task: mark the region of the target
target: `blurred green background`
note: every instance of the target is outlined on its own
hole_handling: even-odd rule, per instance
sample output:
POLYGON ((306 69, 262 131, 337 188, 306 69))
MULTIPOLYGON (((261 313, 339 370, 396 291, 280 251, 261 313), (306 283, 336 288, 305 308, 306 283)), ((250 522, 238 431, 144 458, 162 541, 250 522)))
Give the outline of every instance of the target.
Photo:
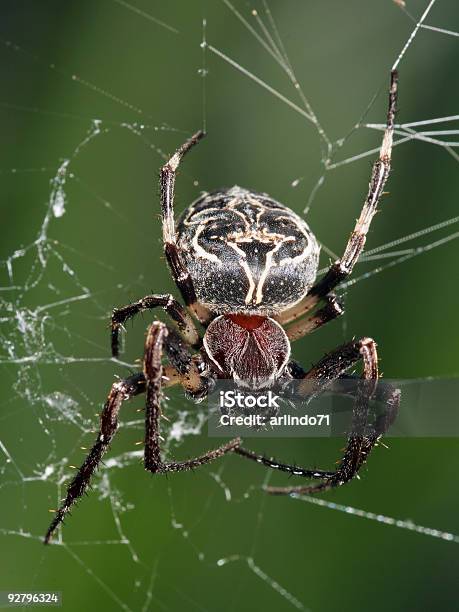
MULTIPOLYGON (((301 214, 322 171, 320 141, 310 122, 208 51, 203 79, 202 20, 207 19, 207 41, 297 103, 301 104, 285 74, 223 2, 135 0, 136 13, 122 1, 3 0, 0 9, 1 116, 1 261, 13 255, 11 279, 5 262, 1 269, 1 324, 0 590, 60 590, 67 610, 293 610, 457 610, 458 546, 454 543, 287 498, 267 498, 259 491, 267 473, 235 456, 193 473, 153 479, 129 453, 142 437, 141 397, 122 408, 122 426, 91 492, 68 519, 60 545, 45 548, 40 541, 71 472, 68 465, 79 465, 94 436, 98 412, 115 375, 125 376, 129 366, 110 361, 107 323, 111 309, 151 292, 176 292, 162 258, 156 177, 163 158, 206 121, 208 137, 183 164, 177 184, 177 208, 179 212, 202 191, 238 184, 269 193, 301 214), (55 184, 50 183, 65 159, 71 160, 65 177, 66 213, 51 219, 39 255, 36 244, 19 257, 17 250, 33 243, 41 229, 55 184), (80 147, 98 119, 99 134, 80 147)), ((269 3, 297 77, 331 140, 347 135, 379 90, 366 120, 383 122, 389 70, 415 24, 391 0, 312 1, 288 0, 269 3)), ((378 341, 382 370, 387 378, 457 377, 458 373, 458 244, 453 240, 361 281, 346 292, 346 317, 295 345, 294 356, 307 366, 346 339, 369 334, 378 341)), ((323 499, 458 534, 458 442, 452 439, 392 439, 373 453, 360 479, 323 499)), ((458 215, 457 161, 445 148, 413 140, 393 150, 393 175, 366 244, 370 249, 458 215)), ((400 122, 416 121, 457 114, 458 38, 422 29, 400 65, 400 122)), ((328 172, 307 217, 319 240, 340 254, 365 196, 372 156, 328 172)), ((303 465, 332 465, 338 456, 339 440, 252 440, 251 447, 303 465)), ((361 127, 344 142, 333 161, 340 161, 379 145, 380 133, 361 127)), ((438 0, 425 23, 458 31, 459 13, 456 1, 438 0)), ((151 316, 147 314, 130 327, 123 362, 132 364, 141 356, 144 330, 151 316)), ((189 457, 212 445, 205 430, 170 445, 174 457, 189 457)), ((166 412, 172 420, 201 411, 174 391, 166 412)), ((234 0, 236 9, 256 28, 251 10, 256 8, 266 24, 263 3, 234 0)), ((458 228, 453 225, 394 250, 421 246, 452 235, 458 228)), ((408 11, 419 18, 427 0, 408 0, 408 11)), ((354 277, 391 260, 360 264, 354 277)), ((274 473, 270 483, 285 483, 286 478, 274 473)))

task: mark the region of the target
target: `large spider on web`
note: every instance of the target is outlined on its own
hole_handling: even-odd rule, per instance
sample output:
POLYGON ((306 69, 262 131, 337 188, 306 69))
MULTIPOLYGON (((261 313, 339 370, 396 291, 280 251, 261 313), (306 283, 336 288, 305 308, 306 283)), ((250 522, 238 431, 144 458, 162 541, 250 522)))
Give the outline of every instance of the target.
POLYGON ((119 412, 122 402, 142 393, 146 394, 144 468, 154 474, 189 470, 208 463, 228 453, 234 453, 272 468, 294 475, 322 481, 317 484, 289 487, 267 487, 268 492, 278 494, 315 493, 346 483, 354 477, 379 439, 395 418, 399 403, 399 391, 387 385, 377 387, 378 361, 375 342, 370 338, 354 340, 332 351, 306 373, 290 359, 290 344, 342 314, 344 309, 332 291, 350 274, 363 249, 368 231, 389 174, 397 96, 397 72, 392 70, 386 126, 379 155, 373 166, 366 200, 343 254, 316 283, 319 255, 318 242, 305 221, 288 208, 266 195, 235 187, 203 195, 184 211, 176 229, 174 214, 174 186, 177 170, 182 158, 205 134, 200 130, 183 144, 162 168, 160 175, 160 192, 164 249, 172 276, 185 302, 186 309, 171 295, 149 295, 136 302, 113 311, 111 326, 112 355, 118 356, 120 329, 127 320, 144 310, 162 307, 175 324, 174 328, 155 320, 147 330, 142 371, 113 384, 101 414, 99 435, 84 462, 68 487, 66 496, 51 523, 45 537, 46 544, 74 504, 85 492, 117 430, 119 412), (354 398, 352 428, 336 471, 308 469, 282 463, 243 448, 239 437, 196 458, 178 462, 163 460, 160 443, 161 389, 180 383, 189 396, 199 400, 207 396, 216 379, 231 379, 239 386, 256 391, 296 379, 305 396, 318 393, 336 382, 351 378, 347 372, 361 360, 363 372, 354 398), (376 425, 366 426, 370 399, 376 392, 386 405, 385 417, 376 425), (196 319, 205 330, 202 337, 192 318, 196 319), (170 362, 163 366, 163 354, 170 362))

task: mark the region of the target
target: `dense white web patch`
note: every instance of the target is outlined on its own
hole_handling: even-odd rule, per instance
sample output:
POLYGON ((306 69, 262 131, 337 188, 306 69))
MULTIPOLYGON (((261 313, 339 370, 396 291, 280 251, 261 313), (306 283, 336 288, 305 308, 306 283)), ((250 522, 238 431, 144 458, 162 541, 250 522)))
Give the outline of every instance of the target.
MULTIPOLYGON (((73 169, 75 160, 86 153, 95 141, 113 130, 127 130, 163 159, 167 156, 149 139, 152 132, 176 130, 169 126, 159 125, 141 109, 80 76, 48 63, 11 41, 3 40, 3 44, 13 52, 23 54, 34 62, 138 115, 142 121, 117 123, 99 118, 83 118, 64 113, 51 113, 64 118, 88 121, 89 129, 80 142, 54 167, 46 213, 34 241, 16 249, 1 262, 0 311, 0 365, 8 368, 14 396, 27 405, 26 417, 37 421, 51 443, 49 455, 34 466, 11 453, 2 434, 0 438, 0 491, 22 490, 34 483, 56 486, 56 501, 63 497, 66 484, 74 469, 53 439, 56 424, 72 425, 76 446, 87 440, 95 425, 94 419, 87 417, 86 404, 94 404, 80 387, 72 396, 57 389, 49 391, 42 378, 42 366, 49 365, 56 368, 72 364, 113 364, 134 368, 136 364, 91 355, 89 341, 87 353, 66 353, 52 341, 55 332, 72 337, 71 320, 72 308, 80 302, 89 301, 102 322, 107 314, 99 302, 98 292, 87 285, 69 261, 69 248, 55 237, 59 235, 58 220, 68 212, 67 187, 70 182, 78 183, 102 206, 114 215, 121 215, 102 194, 94 192, 73 169), (49 276, 55 265, 60 267, 62 283, 74 287, 71 297, 60 297, 59 288, 49 288, 49 276), (48 287, 56 299, 33 304, 34 289, 48 287)), ((322 173, 306 199, 305 212, 309 211, 326 180, 334 169, 375 155, 379 147, 343 157, 350 135, 358 130, 383 130, 385 125, 365 122, 365 118, 376 97, 372 98, 362 118, 342 137, 333 141, 320 122, 294 72, 272 13, 265 0, 250 15, 228 0, 223 0, 227 8, 241 23, 247 36, 253 37, 266 53, 268 60, 276 62, 286 75, 298 101, 292 99, 231 58, 227 51, 207 41, 208 25, 204 19, 202 36, 203 124, 206 119, 206 84, 208 53, 215 55, 313 125, 320 137, 322 173)), ((139 579, 138 587, 143 591, 143 610, 166 608, 155 596, 159 562, 148 568, 123 528, 123 516, 133 506, 113 484, 111 475, 132 465, 138 466, 142 456, 141 448, 119 454, 110 454, 96 481, 94 494, 108 502, 117 538, 68 541, 61 531, 56 542, 114 603, 124 610, 133 609, 117 595, 115 587, 109 585, 94 572, 79 551, 91 547, 123 547, 128 551, 134 569, 139 566, 139 577, 148 569, 148 579, 139 579)), ((378 261, 377 265, 364 273, 356 273, 343 287, 348 288, 369 277, 458 238, 459 215, 423 228, 366 251, 360 263, 378 261), (428 236, 447 227, 449 233, 438 240, 425 242, 428 236), (400 247, 414 241, 416 246, 400 247)), ((194 527, 175 512, 173 495, 170 487, 171 525, 195 553, 197 562, 221 568, 232 563, 245 564, 248 572, 294 609, 307 610, 307 603, 300 600, 265 571, 262 559, 257 558, 258 534, 263 521, 263 508, 267 498, 260 496, 256 526, 249 554, 235 554, 210 559, 194 536, 194 527)), ((459 115, 404 122, 396 125, 394 148, 415 140, 443 149, 445 153, 459 163, 459 115)), ((459 535, 375 512, 338 504, 314 497, 298 497, 301 501, 411 532, 416 536, 431 537, 458 544, 459 535)), ((176 448, 187 437, 203 433, 206 422, 205 412, 193 406, 193 413, 171 406, 170 423, 165 429, 165 449, 176 448)), ((402 2, 400 7, 413 22, 412 32, 393 63, 395 67, 407 60, 414 40, 426 29, 439 36, 458 37, 459 33, 426 23, 436 0, 430 0, 420 18, 413 17, 402 2)), ((208 471, 209 481, 228 504, 242 503, 251 499, 268 480, 251 487, 238 499, 225 482, 221 469, 208 471)), ((123 0, 114 0, 114 4, 179 36, 177 29, 123 0)), ((3 536, 41 541, 43 535, 19 526, 0 528, 3 536)), ((2 169, 2 174, 49 173, 52 168, 48 167, 2 169)), ((121 429, 138 431, 142 438, 143 420, 141 416, 137 419, 122 420, 121 429)), ((39 114, 47 112, 25 105, 22 109, 39 114)), ((302 177, 292 178, 292 187, 299 187, 302 177)), ((9 405, 7 401, 3 406, 3 418, 8 417, 9 405)), ((21 112, 17 106, 11 105, 10 112, 21 112)), ((98 260, 101 270, 110 264, 98 260)))

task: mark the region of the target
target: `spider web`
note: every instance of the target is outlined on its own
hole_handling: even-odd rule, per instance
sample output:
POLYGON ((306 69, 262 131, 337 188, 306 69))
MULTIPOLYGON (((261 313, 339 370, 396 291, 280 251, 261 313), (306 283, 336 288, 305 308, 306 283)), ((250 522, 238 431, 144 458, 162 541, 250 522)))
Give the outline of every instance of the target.
MULTIPOLYGON (((8 220, 17 225, 18 211, 5 210, 0 293, 0 357, 4 393, 1 403, 0 466, 1 532, 5 567, 3 589, 62 590, 68 609, 80 609, 83 601, 113 610, 252 609, 252 602, 266 609, 328 609, 316 584, 328 585, 327 571, 319 562, 346 542, 334 532, 352 530, 373 541, 387 557, 386 534, 399 546, 411 546, 420 554, 455 559, 450 545, 459 543, 457 521, 444 512, 443 484, 455 475, 451 444, 410 447, 425 473, 415 483, 433 487, 416 497, 403 476, 381 497, 377 479, 406 460, 406 446, 390 442, 392 458, 382 457, 363 477, 368 491, 343 490, 333 496, 275 500, 261 493, 261 487, 275 478, 253 466, 233 467, 234 457, 196 473, 152 480, 141 469, 143 416, 139 399, 122 409, 120 430, 88 497, 78 505, 51 549, 40 544, 50 516, 45 509, 57 507, 68 481, 95 437, 98 411, 113 379, 137 368, 147 317, 129 329, 121 359, 110 359, 106 335, 110 309, 153 291, 173 291, 172 283, 156 266, 161 256, 159 223, 153 213, 153 178, 163 159, 196 128, 197 117, 210 132, 209 150, 223 145, 211 136, 219 120, 243 107, 242 130, 253 124, 253 133, 237 134, 235 139, 245 143, 255 172, 261 163, 254 154, 261 131, 278 130, 259 115, 260 103, 278 110, 304 138, 318 137, 303 159, 289 159, 282 170, 286 197, 318 227, 324 255, 336 257, 357 213, 370 162, 378 151, 389 69, 396 66, 401 71, 401 98, 414 88, 418 97, 442 83, 434 76, 442 57, 456 53, 459 33, 450 29, 451 4, 445 1, 387 3, 379 12, 397 32, 368 59, 377 65, 361 86, 360 108, 347 109, 336 98, 347 81, 315 79, 339 117, 320 112, 319 91, 296 68, 295 14, 308 15, 320 38, 300 39, 312 67, 318 54, 336 56, 345 38, 339 25, 321 21, 325 13, 291 4, 287 12, 263 1, 204 4, 199 15, 178 1, 169 15, 165 8, 115 0, 103 7, 103 17, 122 18, 146 42, 153 31, 163 55, 181 57, 180 73, 166 73, 154 96, 167 96, 167 81, 186 77, 193 85, 192 117, 182 109, 170 126, 167 104, 149 112, 126 92, 119 95, 106 86, 103 68, 91 78, 37 52, 38 42, 23 43, 2 34, 4 65, 24 67, 24 76, 37 71, 62 93, 51 109, 32 103, 19 87, 16 97, 3 96, 2 113, 38 143, 16 159, 4 152, 2 172, 5 208, 10 198, 22 206, 20 229, 9 237, 8 220), (323 217, 331 190, 341 190, 357 205, 344 209, 331 244, 323 217), (44 146, 38 125, 49 120, 68 127, 62 136, 44 146), (71 87, 81 95, 89 114, 67 111, 65 92, 71 87), (302 531, 312 524, 320 532, 292 542, 290 525, 302 531), (12 559, 25 568, 24 574, 5 571, 12 559), (441 471, 446 479, 435 485, 430 481, 441 471), (231 27, 232 36, 225 36, 220 21, 231 27), (231 98, 233 86, 247 98, 231 98), (301 560, 308 582, 296 566, 301 560)), ((393 283, 413 274, 418 278, 433 257, 440 272, 447 271, 449 258, 457 255, 459 216, 449 215, 457 188, 459 115, 453 113, 454 96, 448 105, 432 98, 420 117, 399 113, 393 158, 425 158, 430 168, 443 167, 449 180, 439 183, 436 204, 421 210, 423 182, 415 166, 394 164, 412 185, 412 200, 405 205, 411 216, 400 225, 409 231, 397 231, 383 202, 380 235, 375 230, 352 278, 341 287, 349 305, 371 308, 364 294, 375 290, 374 275, 393 283), (437 115, 437 108, 452 109, 437 115)), ((165 401, 164 446, 166 454, 183 457, 198 454, 207 443, 205 406, 190 406, 175 389, 165 401)), ((183 168, 177 185, 179 202, 231 180, 232 168, 198 166, 202 148, 183 168)), ((353 335, 356 321, 347 313, 334 337, 330 331, 312 340, 319 352, 353 335)), ((324 452, 314 445, 312 461, 326 461, 337 449, 325 443, 324 452)), ((396 299, 409 307, 413 298, 400 288, 396 299)), ((377 21, 371 25, 375 47, 383 31, 377 21)), ((385 367, 394 378, 398 373, 389 352, 385 367)), ((425 379, 432 373, 421 369, 406 375, 425 379)), ((457 375, 457 361, 450 370, 433 374, 457 375)), ((352 574, 336 559, 346 581, 352 574)), ((364 11, 358 1, 352 10, 364 11)), ((457 498, 447 497, 453 509, 457 498)))

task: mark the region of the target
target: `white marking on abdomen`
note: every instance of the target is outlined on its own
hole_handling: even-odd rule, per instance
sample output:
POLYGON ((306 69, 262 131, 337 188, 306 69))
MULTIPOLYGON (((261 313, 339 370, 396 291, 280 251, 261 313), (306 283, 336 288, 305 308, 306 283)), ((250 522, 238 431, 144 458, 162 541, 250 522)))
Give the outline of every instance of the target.
POLYGON ((248 304, 252 301, 254 292, 256 287, 254 282, 252 273, 246 260, 246 253, 241 249, 235 243, 231 242, 227 242, 228 246, 230 246, 240 256, 239 263, 241 267, 244 271, 248 279, 249 283, 249 289, 245 298, 245 303, 248 304))
POLYGON ((207 251, 198 244, 198 239, 200 235, 206 226, 202 225, 197 228, 194 234, 192 241, 192 245, 195 250, 197 256, 207 259, 216 263, 220 265, 222 264, 221 260, 214 254, 207 251))

